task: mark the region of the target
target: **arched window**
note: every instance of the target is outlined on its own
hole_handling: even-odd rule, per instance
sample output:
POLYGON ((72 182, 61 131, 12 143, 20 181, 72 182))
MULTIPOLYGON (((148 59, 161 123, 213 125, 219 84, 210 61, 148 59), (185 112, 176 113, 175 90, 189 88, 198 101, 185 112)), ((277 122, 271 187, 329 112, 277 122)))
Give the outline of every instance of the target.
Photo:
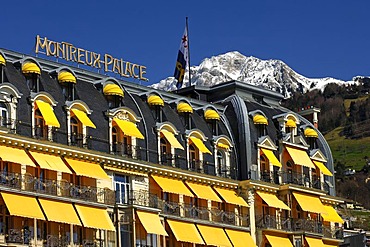
POLYGON ((293 173, 293 165, 292 161, 288 161, 286 164, 286 169, 287 169, 286 173, 287 181, 285 182, 289 183, 293 183, 294 176, 293 173))
POLYGON ((199 163, 200 163, 199 158, 199 151, 197 147, 193 144, 190 144, 189 147, 189 165, 190 170, 194 170, 195 171, 199 169, 200 168, 199 163))
POLYGON ((125 135, 122 131, 118 126, 114 125, 112 128, 112 152, 116 153, 114 154, 129 156, 127 157, 132 157, 132 140, 131 136, 125 135))
POLYGON ((227 166, 226 161, 226 156, 224 152, 225 151, 218 150, 216 154, 217 163, 218 167, 218 175, 219 173, 221 177, 228 177, 230 172, 227 166))
POLYGON ((73 116, 70 120, 70 126, 71 140, 71 144, 77 146, 82 147, 83 143, 82 124, 77 118, 78 117, 73 116))
POLYGON ((260 163, 261 175, 261 179, 266 182, 270 182, 271 181, 270 170, 270 166, 269 161, 265 155, 261 155, 260 158, 260 163))
POLYGON ((40 110, 38 109, 36 109, 35 112, 35 117, 34 115, 35 121, 35 136, 36 138, 40 138, 42 139, 47 137, 47 127, 45 123, 45 121, 42 115, 40 110))
POLYGON ((112 128, 112 149, 113 153, 117 153, 118 151, 118 142, 119 138, 118 134, 119 130, 118 131, 116 126, 112 128))
POLYGON ((0 102, 0 116, 1 118, 0 125, 3 126, 7 127, 9 121, 7 120, 9 120, 8 111, 6 106, 4 102, 0 102))
POLYGON ((165 137, 161 137, 160 140, 160 147, 161 163, 165 165, 171 165, 172 161, 171 146, 171 145, 167 140, 165 137))
POLYGON ((62 88, 62 92, 64 96, 66 101, 71 101, 75 100, 75 85, 74 83, 64 82, 65 83, 60 83, 62 88))

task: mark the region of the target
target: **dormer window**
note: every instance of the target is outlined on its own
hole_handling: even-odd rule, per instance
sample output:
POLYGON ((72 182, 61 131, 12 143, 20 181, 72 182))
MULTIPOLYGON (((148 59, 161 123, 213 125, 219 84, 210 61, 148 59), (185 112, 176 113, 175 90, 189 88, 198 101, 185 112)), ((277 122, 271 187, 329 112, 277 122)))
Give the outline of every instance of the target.
POLYGON ((317 144, 316 139, 317 141, 318 136, 317 132, 313 129, 311 128, 307 128, 304 130, 304 134, 306 138, 307 142, 310 146, 310 149, 315 149, 317 148, 317 144))
POLYGON ((26 83, 30 91, 36 93, 40 91, 39 78, 41 71, 37 64, 32 62, 25 62, 22 66, 22 72, 26 78, 26 83))
POLYGON ((260 114, 255 114, 253 117, 253 122, 255 126, 257 129, 257 136, 260 137, 267 135, 266 126, 268 125, 268 121, 266 117, 264 115, 260 114))
POLYGON ((122 101, 124 96, 124 92, 123 91, 117 84, 113 83, 108 83, 104 85, 103 90, 104 95, 105 95, 108 102, 109 109, 114 109, 122 106, 123 105, 122 101))
POLYGON ((223 177, 229 177, 233 174, 231 174, 230 159, 230 154, 232 145, 229 139, 225 136, 222 136, 217 138, 217 140, 214 140, 215 146, 214 145, 215 151, 215 167, 216 175, 223 177))
POLYGON ((147 101, 152 110, 154 118, 156 121, 157 122, 162 122, 162 107, 164 106, 164 102, 162 98, 160 96, 153 94, 148 97, 147 101))
POLYGON ((71 101, 75 100, 76 93, 75 92, 76 77, 70 72, 66 71, 63 70, 58 73, 58 80, 62 88, 62 91, 66 101, 71 101))
POLYGON ((67 114, 67 121, 70 125, 68 134, 69 138, 69 144, 80 147, 84 147, 87 143, 87 127, 96 128, 95 124, 91 120, 88 116, 91 112, 86 105, 82 103, 74 102, 69 106, 69 114, 67 114))
POLYGON ((190 129, 192 128, 191 123, 191 114, 193 113, 193 109, 191 105, 186 102, 182 101, 177 104, 177 110, 179 114, 183 116, 184 121, 184 125, 186 129, 190 129))
MULTIPOLYGON (((33 125, 33 134, 36 138, 40 138, 45 139, 52 141, 52 131, 51 131, 53 127, 60 128, 60 124, 53 110, 52 104, 48 102, 40 99, 38 99, 34 101, 34 107, 33 112, 34 116, 33 125)), ((47 100, 46 96, 44 100, 47 100)))
POLYGON ((206 167, 204 167, 203 160, 203 156, 205 153, 212 154, 212 153, 205 145, 203 141, 205 140, 203 133, 195 132, 193 132, 188 138, 188 166, 189 170, 200 171, 198 172, 203 172, 206 167))
POLYGON ((204 113, 204 118, 205 118, 210 129, 213 135, 217 136, 218 134, 218 125, 217 121, 221 120, 220 119, 220 116, 216 110, 211 109, 207 109, 204 113))
POLYGON ((184 150, 184 148, 183 147, 175 136, 178 132, 174 127, 168 124, 163 124, 160 128, 158 135, 159 141, 159 163, 166 165, 175 165, 175 149, 179 149, 184 150))

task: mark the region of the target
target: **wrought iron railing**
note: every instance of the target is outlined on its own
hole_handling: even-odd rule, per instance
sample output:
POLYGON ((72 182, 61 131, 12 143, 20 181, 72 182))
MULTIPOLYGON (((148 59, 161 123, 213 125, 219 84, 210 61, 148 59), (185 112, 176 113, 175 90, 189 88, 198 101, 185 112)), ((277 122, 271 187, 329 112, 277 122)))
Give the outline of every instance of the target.
POLYGON ((3 186, 20 190, 33 192, 51 195, 60 196, 94 202, 99 202, 107 204, 115 204, 115 198, 114 191, 106 188, 100 188, 89 186, 82 186, 76 185, 67 181, 59 181, 48 179, 43 179, 35 177, 29 174, 22 175, 22 174, 10 172, 6 172, 2 171, 0 174, 0 186, 3 186))

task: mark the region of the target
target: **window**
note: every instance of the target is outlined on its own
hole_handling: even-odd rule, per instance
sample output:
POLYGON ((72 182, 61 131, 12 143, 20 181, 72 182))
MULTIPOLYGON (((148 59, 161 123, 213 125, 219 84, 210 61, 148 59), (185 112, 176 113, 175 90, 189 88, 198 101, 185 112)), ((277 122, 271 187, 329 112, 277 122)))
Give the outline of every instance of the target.
POLYGON ((0 118, 1 116, 0 122, 0 126, 5 126, 5 128, 8 124, 8 111, 6 106, 5 103, 1 102, 0 105, 0 118))
POLYGON ((317 141, 316 143, 317 138, 313 137, 307 137, 308 143, 310 147, 310 149, 314 149, 318 148, 317 145, 317 141))
POLYGON ((131 136, 124 135, 124 133, 120 130, 118 126, 113 126, 112 129, 112 152, 116 154, 125 155, 129 157, 132 157, 132 140, 131 136))
POLYGON ((256 124, 257 132, 258 137, 261 137, 266 135, 267 133, 266 129, 266 125, 262 124, 258 124, 257 126, 256 124))
POLYGON ((129 203, 130 193, 130 186, 129 177, 127 176, 119 175, 115 175, 114 178, 114 184, 116 192, 116 202, 120 204, 127 204, 129 203))
POLYGON ((216 155, 218 168, 218 174, 222 177, 228 177, 230 172, 227 166, 226 161, 225 153, 223 151, 219 150, 218 150, 216 155))
POLYGON ((39 75, 35 73, 30 73, 32 74, 27 74, 25 75, 26 79, 26 82, 28 87, 30 91, 34 92, 38 92, 40 91, 39 84, 39 75))
POLYGON ((67 82, 63 82, 65 83, 61 83, 62 91, 62 92, 64 96, 66 101, 71 101, 75 100, 75 84, 73 83, 67 82))
POLYGON ((73 145, 81 147, 83 146, 83 140, 82 127, 82 123, 75 117, 77 116, 73 116, 70 120, 70 137, 71 145, 73 145))
POLYGON ((184 121, 184 125, 186 129, 191 129, 192 127, 191 117, 191 113, 188 113, 186 112, 182 114, 184 121))
POLYGON ((123 105, 122 100, 123 98, 121 96, 115 95, 107 95, 106 98, 107 96, 108 105, 110 109, 112 109, 120 107, 123 105))
POLYGON ((194 170, 195 171, 200 170, 199 152, 198 148, 193 144, 190 144, 189 147, 189 166, 190 170, 194 170))
POLYGON ((167 141, 165 137, 161 137, 160 140, 160 150, 161 160, 161 164, 167 165, 171 165, 172 160, 171 147, 170 143, 167 141))
POLYGON ((35 112, 35 137, 43 139, 47 137, 48 130, 43 117, 39 109, 36 109, 35 112))
POLYGON ((270 167, 269 162, 265 155, 261 155, 260 158, 261 177, 261 180, 266 182, 270 182, 271 181, 270 172, 270 167))
POLYGON ((4 81, 4 67, 0 62, 0 83, 3 83, 4 81))
POLYGON ((155 120, 157 121, 155 122, 162 122, 162 106, 158 105, 153 105, 152 107, 151 105, 153 115, 155 120))
POLYGON ((218 134, 218 127, 217 120, 215 120, 211 119, 213 120, 208 120, 207 123, 208 126, 211 131, 211 133, 215 136, 219 135, 218 134))

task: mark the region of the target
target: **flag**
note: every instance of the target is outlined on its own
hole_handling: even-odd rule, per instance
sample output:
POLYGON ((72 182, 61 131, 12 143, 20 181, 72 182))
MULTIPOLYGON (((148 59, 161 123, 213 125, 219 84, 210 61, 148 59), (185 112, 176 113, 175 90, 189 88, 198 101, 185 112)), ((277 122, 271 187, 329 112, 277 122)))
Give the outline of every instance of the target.
POLYGON ((185 27, 185 30, 183 35, 182 38, 178 54, 175 71, 174 76, 177 80, 177 89, 181 88, 183 83, 185 72, 185 70, 189 63, 188 43, 188 40, 187 27, 185 27))

